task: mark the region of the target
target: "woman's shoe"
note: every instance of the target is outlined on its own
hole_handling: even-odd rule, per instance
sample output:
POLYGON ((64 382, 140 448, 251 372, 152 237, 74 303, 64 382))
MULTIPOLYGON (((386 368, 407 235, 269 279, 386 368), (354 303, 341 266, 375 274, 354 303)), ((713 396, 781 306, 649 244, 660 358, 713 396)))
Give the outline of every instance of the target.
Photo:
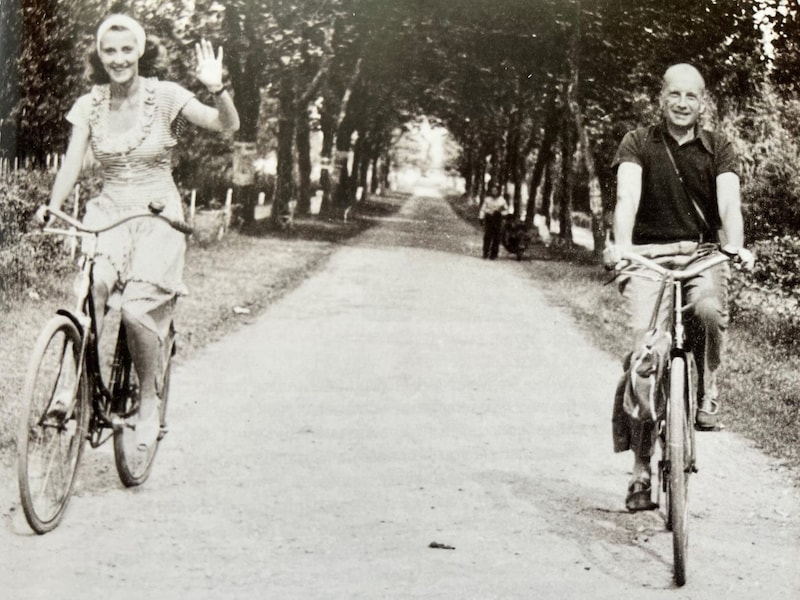
POLYGON ((137 450, 143 452, 147 452, 158 440, 160 429, 160 413, 158 400, 156 401, 147 415, 143 416, 140 410, 135 426, 135 431, 137 443, 137 450))

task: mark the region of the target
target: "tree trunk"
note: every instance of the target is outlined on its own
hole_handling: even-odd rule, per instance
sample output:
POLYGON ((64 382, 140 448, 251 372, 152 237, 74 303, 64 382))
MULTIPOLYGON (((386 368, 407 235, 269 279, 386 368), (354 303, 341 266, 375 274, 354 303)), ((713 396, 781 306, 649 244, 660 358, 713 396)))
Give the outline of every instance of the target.
MULTIPOLYGON (((551 163, 553 156, 553 147, 559 132, 560 124, 560 120, 558 114, 558 106, 554 94, 551 98, 546 120, 544 133, 534 166, 529 186, 529 194, 528 205, 526 215, 526 226, 531 227, 535 214, 535 207, 536 195, 541 179, 546 167, 551 163)), ((549 211, 546 215, 549 222, 549 211)), ((549 195, 547 199, 549 209, 549 195)))
POLYGON ((334 167, 333 183, 335 187, 332 194, 334 210, 337 215, 343 216, 348 207, 351 196, 352 181, 348 167, 351 145, 351 139, 354 128, 349 117, 350 103, 354 89, 360 77, 362 59, 358 58, 350 80, 341 100, 336 132, 336 157, 334 167))
MULTIPOLYGON (((574 188, 574 154, 575 146, 571 127, 563 127, 561 138, 561 165, 559 203, 559 236, 567 247, 572 246, 573 241, 572 230, 572 204, 574 188)), ((565 110, 565 119, 569 118, 565 110)))
POLYGON ((484 156, 477 157, 475 173, 476 177, 475 188, 475 195, 482 201, 485 194, 486 166, 486 162, 484 156))
POLYGON ((541 212, 545 217, 545 224, 549 233, 552 222, 552 204, 553 184, 555 164, 555 157, 551 157, 550 161, 547 164, 544 175, 544 181, 542 189, 542 201, 541 212))
POLYGON ((297 160, 299 175, 298 196, 297 213, 303 215, 307 215, 310 211, 311 168, 312 169, 310 150, 310 129, 307 110, 303 109, 297 112, 296 119, 296 138, 297 160))
POLYGON ((357 182, 362 191, 360 200, 363 201, 367 199, 370 193, 368 180, 371 161, 370 143, 365 143, 362 148, 361 154, 358 167, 358 177, 357 182))
POLYGON ((377 194, 382 195, 382 191, 380 188, 380 179, 378 171, 379 165, 379 156, 377 155, 372 157, 371 164, 371 172, 370 191, 372 195, 377 194))
MULTIPOLYGON (((334 53, 330 43, 332 34, 331 30, 325 29, 325 54, 315 75, 301 95, 297 98, 295 111, 296 117, 296 141, 299 181, 297 210, 299 214, 306 215, 310 213, 310 206, 311 174, 312 166, 310 152, 310 127, 308 111, 309 104, 316 94, 327 77, 334 53)), ((319 210, 330 205, 330 181, 328 169, 330 162, 333 129, 331 125, 324 123, 325 113, 321 115, 323 134, 323 146, 320 158, 321 162, 320 185, 323 190, 323 206, 319 210), (326 202, 325 195, 327 191, 328 197, 326 202)), ((307 45, 304 49, 305 62, 310 60, 307 45)))
POLYGON ((293 145, 295 134, 295 126, 296 118, 294 96, 294 78, 291 72, 287 71, 282 78, 279 94, 279 110, 277 143, 277 173, 275 191, 273 202, 272 217, 276 224, 288 211, 288 203, 293 199, 294 193, 293 168, 293 145))
POLYGON ((383 149, 380 160, 379 159, 380 171, 379 178, 381 187, 385 190, 389 189, 390 185, 389 179, 392 165, 391 164, 391 156, 388 149, 383 149))
POLYGON ((515 110, 510 119, 509 131, 507 133, 507 137, 505 159, 506 169, 506 182, 514 183, 513 207, 515 221, 519 219, 521 194, 519 182, 520 178, 519 169, 519 160, 521 133, 520 129, 521 125, 521 111, 515 110))
POLYGON ((230 77, 236 106, 240 121, 240 127, 235 136, 233 159, 233 197, 244 224, 251 224, 254 220, 254 208, 256 204, 255 171, 253 162, 256 155, 256 145, 261 98, 258 82, 262 67, 258 56, 244 41, 252 38, 252 16, 249 12, 242 31, 238 11, 231 7, 225 11, 225 28, 230 39, 239 40, 243 43, 232 44, 226 48, 226 63, 230 77))
POLYGON ((588 133, 586 129, 578 96, 580 79, 579 66, 579 60, 581 29, 581 1, 576 2, 576 20, 570 45, 570 55, 569 59, 570 79, 567 89, 567 106, 572 115, 578 141, 589 181, 589 203, 592 220, 592 228, 594 256, 597 260, 601 260, 605 241, 605 222, 601 187, 595 164, 588 133))
POLYGON ((322 192, 322 200, 320 208, 320 215, 331 216, 333 211, 332 194, 333 185, 330 171, 334 146, 336 126, 336 121, 332 104, 330 97, 325 97, 320 115, 320 124, 323 137, 320 158, 321 167, 320 172, 320 188, 322 192))

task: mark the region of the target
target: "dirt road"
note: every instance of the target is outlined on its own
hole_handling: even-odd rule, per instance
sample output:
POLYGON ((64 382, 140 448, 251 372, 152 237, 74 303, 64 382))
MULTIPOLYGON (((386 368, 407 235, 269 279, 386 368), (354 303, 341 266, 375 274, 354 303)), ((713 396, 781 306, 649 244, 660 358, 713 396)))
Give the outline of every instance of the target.
POLYGON ((703 434, 699 439, 700 473, 692 479, 690 582, 678 591, 671 583, 671 539, 657 513, 629 515, 622 505, 631 457, 611 453, 610 401, 619 368, 617 359, 591 347, 563 310, 549 305, 520 262, 480 260, 479 236, 439 199, 416 197, 399 212, 336 253, 327 268, 236 333, 184 362, 174 375, 170 429, 151 478, 141 490, 124 490, 117 481, 110 450, 90 451, 66 519, 58 529, 42 538, 31 534, 13 500, 16 489, 11 473, 4 473, 1 509, 6 521, 0 532, 0 584, 4 598, 352 599, 397 598, 717 598, 800 598, 800 495, 780 468, 732 433, 703 434), (455 549, 430 548, 432 541, 455 549))

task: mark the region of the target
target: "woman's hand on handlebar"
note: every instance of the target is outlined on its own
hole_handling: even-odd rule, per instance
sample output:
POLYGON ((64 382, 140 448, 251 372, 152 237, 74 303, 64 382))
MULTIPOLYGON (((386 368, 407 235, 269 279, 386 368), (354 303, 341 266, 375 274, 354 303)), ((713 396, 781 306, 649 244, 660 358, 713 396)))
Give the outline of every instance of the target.
POLYGON ((606 270, 610 271, 619 269, 620 264, 623 260, 623 256, 625 252, 631 250, 630 246, 618 245, 610 241, 605 244, 603 252, 603 264, 606 270))
POLYGON ((35 223, 41 227, 43 227, 47 225, 51 219, 50 210, 49 206, 44 205, 40 205, 36 211, 34 218, 35 223))

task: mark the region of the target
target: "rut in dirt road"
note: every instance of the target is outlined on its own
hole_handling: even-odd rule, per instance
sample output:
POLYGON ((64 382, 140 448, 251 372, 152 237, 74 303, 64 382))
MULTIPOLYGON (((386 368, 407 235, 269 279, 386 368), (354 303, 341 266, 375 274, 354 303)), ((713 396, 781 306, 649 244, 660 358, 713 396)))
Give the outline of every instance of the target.
POLYGON ((611 453, 610 413, 619 360, 591 346, 562 309, 549 305, 522 262, 480 260, 480 234, 457 218, 443 199, 414 197, 398 212, 336 252, 327 267, 242 329, 183 363, 174 373, 169 432, 147 485, 137 490, 122 490, 111 470, 111 456, 98 453, 80 474, 80 488, 61 527, 43 538, 30 535, 19 515, 9 518, 1 539, 0 575, 5 597, 122 598, 475 598, 800 598, 798 496, 768 460, 730 432, 699 436, 700 472, 691 483, 689 582, 682 590, 672 589, 671 538, 657 513, 628 514, 623 507, 630 457, 611 453))

